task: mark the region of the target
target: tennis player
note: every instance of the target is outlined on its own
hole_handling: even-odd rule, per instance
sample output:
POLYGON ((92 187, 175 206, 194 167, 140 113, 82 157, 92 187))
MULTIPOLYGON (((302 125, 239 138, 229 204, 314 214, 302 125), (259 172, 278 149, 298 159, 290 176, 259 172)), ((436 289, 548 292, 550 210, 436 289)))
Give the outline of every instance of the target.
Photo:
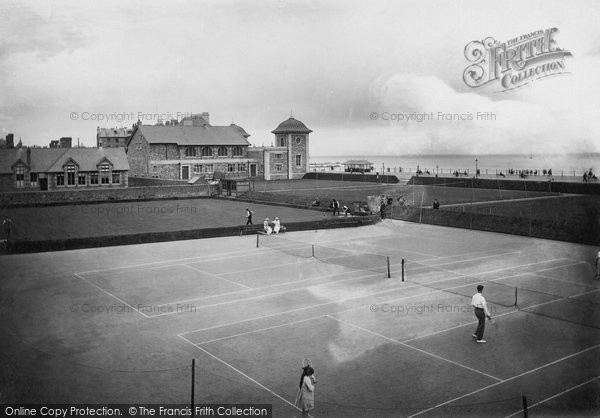
POLYGON ((596 265, 596 277, 594 277, 598 280, 600 280, 600 251, 598 251, 598 252, 595 259, 596 265))
POLYGON ((472 298, 472 305, 474 308, 474 312, 478 320, 478 324, 477 328, 475 332, 472 336, 476 339, 477 343, 487 343, 483 338, 485 327, 485 320, 486 316, 491 321, 491 316, 488 309, 485 298, 481 295, 484 287, 483 285, 477 285, 477 292, 472 298))

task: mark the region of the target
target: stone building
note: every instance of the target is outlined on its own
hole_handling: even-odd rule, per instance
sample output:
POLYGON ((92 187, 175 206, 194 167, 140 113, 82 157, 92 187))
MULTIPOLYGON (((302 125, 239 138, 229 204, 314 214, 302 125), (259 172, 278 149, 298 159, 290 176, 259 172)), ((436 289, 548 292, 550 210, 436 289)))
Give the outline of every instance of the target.
POLYGON ((311 131, 301 122, 293 118, 284 121, 274 131, 276 144, 269 147, 251 147, 248 139, 250 135, 240 126, 233 124, 226 126, 214 126, 210 124, 209 114, 205 113, 184 117, 181 121, 171 121, 164 125, 137 125, 127 145, 127 154, 132 176, 185 180, 196 178, 221 178, 232 179, 255 178, 270 180, 300 178, 308 171, 308 136, 311 131))
POLYGON ((97 147, 109 148, 116 147, 125 147, 127 143, 133 132, 133 128, 103 128, 97 127, 97 147))
POLYGON ((127 187, 129 166, 124 148, 101 149, 97 148, 24 148, 0 149, 0 191, 18 191, 55 190, 127 187))

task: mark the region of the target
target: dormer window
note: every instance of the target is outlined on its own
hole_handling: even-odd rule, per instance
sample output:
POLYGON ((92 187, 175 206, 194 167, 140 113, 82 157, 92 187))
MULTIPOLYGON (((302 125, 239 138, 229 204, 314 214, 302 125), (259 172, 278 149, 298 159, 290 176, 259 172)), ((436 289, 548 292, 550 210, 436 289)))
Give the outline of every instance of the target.
POLYGON ((185 156, 188 157, 194 157, 197 155, 196 148, 197 147, 192 146, 188 146, 186 147, 185 148, 185 156))
POLYGON ((227 147, 223 146, 219 146, 218 151, 218 156, 227 156, 227 147))
POLYGON ((236 146, 234 147, 233 148, 233 156, 242 156, 243 154, 243 148, 240 146, 236 146))
POLYGON ((16 183, 16 187, 20 188, 24 187, 25 169, 26 168, 22 165, 20 164, 15 167, 16 183))
POLYGON ((100 167, 100 174, 101 184, 109 184, 110 178, 109 179, 110 168, 109 164, 102 164, 100 167))
POLYGON ((75 165, 68 165, 67 168, 67 184, 68 186, 72 186, 75 185, 75 177, 76 169, 75 165))

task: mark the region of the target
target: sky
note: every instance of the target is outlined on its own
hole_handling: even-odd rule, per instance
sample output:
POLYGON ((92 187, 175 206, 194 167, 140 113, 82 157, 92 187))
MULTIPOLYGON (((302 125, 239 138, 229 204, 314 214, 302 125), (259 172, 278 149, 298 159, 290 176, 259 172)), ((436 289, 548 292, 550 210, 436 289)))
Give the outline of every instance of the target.
POLYGON ((157 116, 181 119, 185 114, 209 112, 212 125, 238 124, 246 129, 254 145, 270 145, 273 141, 272 129, 292 115, 313 130, 310 141, 311 155, 475 154, 600 152, 600 1, 559 2, 555 0, 487 2, 479 1, 285 1, 279 0, 251 1, 5 1, 0 2, 0 136, 12 133, 26 145, 47 145, 50 141, 67 135, 87 146, 96 145, 96 128, 130 126, 140 118, 144 124, 155 124, 157 116), (564 74, 544 78, 518 89, 503 92, 498 81, 476 89, 466 85, 462 74, 471 63, 465 58, 465 45, 491 37, 500 42, 548 28, 557 28, 556 44, 573 55, 564 59, 564 74), (446 119, 446 115, 472 116, 472 120, 446 119), (420 122, 413 118, 417 114, 434 116, 420 122), (489 120, 477 119, 477 114, 490 115, 489 120))

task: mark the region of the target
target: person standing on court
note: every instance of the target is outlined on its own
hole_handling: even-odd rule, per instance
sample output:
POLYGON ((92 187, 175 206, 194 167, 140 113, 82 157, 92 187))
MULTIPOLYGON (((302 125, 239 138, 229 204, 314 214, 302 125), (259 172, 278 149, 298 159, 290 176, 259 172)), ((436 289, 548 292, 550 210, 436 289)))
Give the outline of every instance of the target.
POLYGON ((7 240, 10 239, 12 228, 12 219, 7 216, 5 216, 2 223, 2 228, 5 236, 7 240))
POLYGON ((600 280, 600 251, 598 251, 598 252, 595 259, 596 265, 596 277, 594 277, 598 280, 600 280))
POLYGON ((339 209, 340 205, 338 201, 335 199, 332 200, 333 212, 333 216, 339 215, 339 209))
POLYGON ((247 220, 246 225, 251 225, 253 224, 252 219, 252 211, 247 208, 246 209, 246 216, 247 220))
POLYGON ((310 366, 304 367, 300 382, 300 394, 299 403, 302 410, 302 416, 307 417, 310 410, 314 409, 314 389, 316 382, 314 375, 314 369, 310 366))
POLYGON ((474 308, 474 313, 478 320, 478 324, 477 328, 475 332, 472 336, 475 338, 478 343, 487 343, 483 338, 485 327, 485 320, 486 316, 491 321, 491 316, 488 309, 485 299, 482 295, 482 293, 484 286, 479 284, 477 287, 477 292, 472 298, 472 305, 474 308))

